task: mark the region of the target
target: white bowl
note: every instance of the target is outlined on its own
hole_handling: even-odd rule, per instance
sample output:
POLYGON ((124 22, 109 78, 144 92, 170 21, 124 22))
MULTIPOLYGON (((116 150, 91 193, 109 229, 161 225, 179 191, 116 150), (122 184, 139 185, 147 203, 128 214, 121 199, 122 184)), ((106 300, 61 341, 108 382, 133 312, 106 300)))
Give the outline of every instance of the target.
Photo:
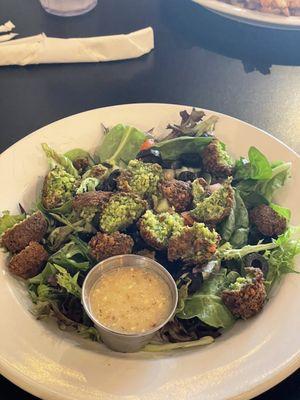
MULTIPOLYGON (((10 380, 38 397, 51 400, 175 400, 209 400, 248 399, 268 389, 300 367, 299 303, 300 299, 300 276, 288 275, 284 280, 277 294, 270 300, 261 314, 245 322, 241 321, 213 344, 202 348, 173 352, 161 355, 138 353, 130 355, 112 352, 103 345, 84 340, 75 335, 60 331, 54 323, 36 321, 29 311, 30 303, 22 284, 8 273, 5 266, 6 255, 0 254, 0 299, 1 328, 0 333, 0 372, 10 380)), ((48 166, 40 144, 45 142, 62 152, 77 146, 88 150, 95 149, 102 137, 100 123, 109 126, 121 122, 146 130, 154 127, 154 133, 164 133, 168 122, 179 122, 179 111, 190 107, 164 104, 134 104, 103 108, 90 111, 61 120, 43 128, 19 141, 0 156, 0 184, 1 190, 0 209, 17 210, 18 201, 28 208, 34 200, 48 166)), ((220 114, 220 120, 217 126, 217 134, 227 145, 230 152, 237 156, 246 155, 250 145, 255 145, 272 160, 280 159, 292 162, 292 178, 285 188, 278 193, 278 202, 292 210, 294 224, 300 222, 300 160, 297 154, 271 136, 252 126, 233 118, 220 114)))

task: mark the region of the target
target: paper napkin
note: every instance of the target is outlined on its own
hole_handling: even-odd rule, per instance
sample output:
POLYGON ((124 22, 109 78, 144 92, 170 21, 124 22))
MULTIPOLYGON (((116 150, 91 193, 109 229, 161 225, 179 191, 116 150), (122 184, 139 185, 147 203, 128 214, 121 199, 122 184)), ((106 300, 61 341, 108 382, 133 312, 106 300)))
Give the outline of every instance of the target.
POLYGON ((73 63, 96 62, 102 62, 135 58, 139 57, 150 52, 154 47, 154 36, 152 27, 148 27, 128 34, 83 38, 73 38, 65 39, 48 37, 44 34, 24 38, 2 43, 0 43, 0 66, 58 63, 73 63))

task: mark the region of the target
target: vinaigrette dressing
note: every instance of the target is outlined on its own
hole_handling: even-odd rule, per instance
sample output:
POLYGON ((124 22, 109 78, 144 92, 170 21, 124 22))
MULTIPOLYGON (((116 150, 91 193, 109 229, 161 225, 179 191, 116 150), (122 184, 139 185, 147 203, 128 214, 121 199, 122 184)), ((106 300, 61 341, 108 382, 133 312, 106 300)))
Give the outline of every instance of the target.
POLYGON ((107 328, 124 333, 143 333, 151 330, 160 325, 169 315, 172 305, 172 300, 170 290, 166 282, 158 275, 154 272, 136 267, 127 267, 112 270, 103 275, 95 284, 91 291, 90 298, 91 311, 96 319, 107 328))

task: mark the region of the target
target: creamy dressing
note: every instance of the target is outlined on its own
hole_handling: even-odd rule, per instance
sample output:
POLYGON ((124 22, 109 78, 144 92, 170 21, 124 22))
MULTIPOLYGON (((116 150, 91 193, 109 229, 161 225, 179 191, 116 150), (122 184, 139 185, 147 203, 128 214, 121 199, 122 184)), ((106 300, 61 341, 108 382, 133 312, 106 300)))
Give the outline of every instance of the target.
POLYGON ((91 311, 95 318, 102 324, 110 329, 124 333, 143 333, 153 329, 163 323, 170 313, 172 305, 172 299, 170 290, 166 282, 156 273, 142 268, 134 267, 126 267, 112 270, 104 274, 95 284, 91 291, 90 298, 91 311))

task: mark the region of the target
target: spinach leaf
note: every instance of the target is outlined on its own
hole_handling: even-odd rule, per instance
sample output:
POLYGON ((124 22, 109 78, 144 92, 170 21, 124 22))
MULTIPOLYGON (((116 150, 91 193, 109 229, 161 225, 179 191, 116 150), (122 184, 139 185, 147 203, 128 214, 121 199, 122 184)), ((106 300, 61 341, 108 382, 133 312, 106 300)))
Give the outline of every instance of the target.
POLYGON ((248 179, 260 180, 269 179, 272 174, 272 169, 270 164, 266 156, 253 146, 249 148, 248 154, 249 162, 246 158, 242 158, 236 162, 235 179, 248 179))
POLYGON ((228 328, 232 326, 235 320, 233 316, 223 303, 219 296, 211 295, 205 295, 198 293, 193 296, 185 301, 185 306, 183 310, 177 314, 177 317, 183 319, 189 319, 195 317, 199 318, 203 322, 210 326, 217 328, 228 328))
POLYGON ((199 292, 185 299, 184 304, 177 313, 177 317, 183 319, 189 319, 195 317, 199 318, 203 322, 213 327, 220 328, 229 328, 234 322, 234 318, 233 316, 223 303, 219 295, 222 290, 227 287, 229 282, 226 275, 228 270, 224 269, 218 273, 213 275, 207 280, 203 284, 199 292))
POLYGON ((262 180, 247 179, 241 180, 235 184, 236 189, 238 190, 247 208, 251 208, 256 206, 260 204, 268 204, 273 199, 274 193, 277 189, 281 188, 285 183, 290 174, 290 163, 288 162, 286 163, 283 162, 272 165, 272 174, 270 178, 262 180))
POLYGON ((187 156, 187 154, 197 154, 200 156, 201 152, 207 144, 208 144, 214 139, 211 137, 179 137, 174 139, 166 140, 156 144, 153 148, 159 150, 163 160, 171 161, 175 161, 179 159, 183 156, 187 156))
POLYGON ((233 206, 227 219, 222 222, 219 226, 218 230, 221 235, 223 240, 227 242, 230 242, 233 247, 238 248, 242 247, 247 244, 249 231, 249 218, 247 209, 237 189, 235 192, 233 206))
POLYGON ((63 155, 58 154, 55 150, 51 148, 45 143, 44 144, 43 142, 42 147, 48 159, 51 169, 55 167, 55 166, 59 166, 61 167, 67 172, 77 178, 79 177, 78 171, 76 169, 73 165, 72 161, 70 159, 63 155))
POLYGON ((109 130, 109 131, 105 136, 103 141, 101 145, 96 152, 96 156, 100 158, 100 162, 105 162, 113 165, 123 163, 128 164, 129 161, 135 158, 140 149, 142 143, 147 139, 147 135, 133 127, 126 126, 119 124, 109 130))
POLYGON ((290 171, 291 163, 287 162, 287 163, 282 162, 281 164, 278 164, 274 167, 272 167, 272 175, 269 180, 263 181, 258 183, 258 192, 264 196, 268 201, 271 201, 273 197, 275 191, 282 187, 283 186, 290 175, 290 171))
POLYGON ((250 163, 251 167, 251 171, 250 178, 258 180, 259 179, 268 179, 272 176, 272 171, 271 166, 267 158, 256 148, 252 146, 251 146, 248 153, 250 163))
POLYGON ((25 214, 17 215, 11 215, 9 211, 6 210, 2 212, 2 216, 0 218, 0 236, 6 231, 11 228, 16 224, 22 221, 26 218, 25 214))
POLYGON ((286 218, 287 221, 290 221, 291 217, 291 210, 287 208, 283 207, 273 203, 270 203, 270 207, 281 216, 285 218, 286 218))
POLYGON ((226 287, 227 281, 227 276, 226 278, 227 270, 223 268, 217 273, 212 274, 210 278, 204 281, 201 288, 201 294, 208 295, 217 295, 226 287))

